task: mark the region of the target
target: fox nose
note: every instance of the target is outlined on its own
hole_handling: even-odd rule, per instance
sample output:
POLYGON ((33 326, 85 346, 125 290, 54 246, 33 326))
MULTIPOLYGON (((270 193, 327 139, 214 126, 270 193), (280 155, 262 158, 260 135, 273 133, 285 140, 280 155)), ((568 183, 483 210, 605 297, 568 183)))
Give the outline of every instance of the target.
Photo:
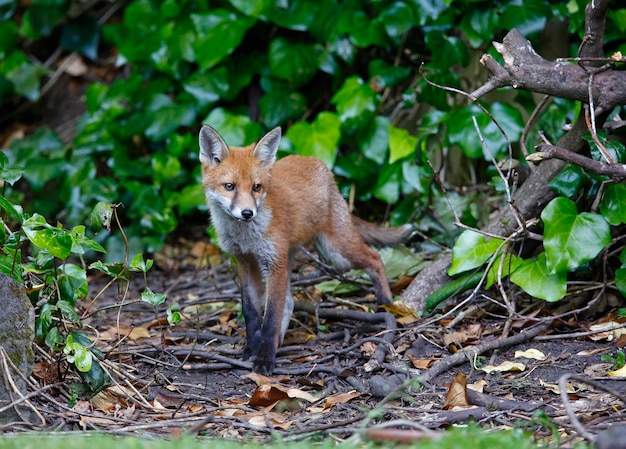
POLYGON ((241 211, 242 218, 245 220, 250 220, 254 215, 253 211, 249 209, 245 209, 241 211))

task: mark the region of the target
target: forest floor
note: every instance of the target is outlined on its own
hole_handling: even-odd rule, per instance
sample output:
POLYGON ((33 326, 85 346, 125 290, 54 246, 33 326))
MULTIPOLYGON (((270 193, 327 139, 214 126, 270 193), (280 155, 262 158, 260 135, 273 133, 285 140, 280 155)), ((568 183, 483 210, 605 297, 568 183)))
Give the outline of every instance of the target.
POLYGON ((47 423, 34 426, 39 429, 94 430, 117 434, 166 435, 195 434, 239 440, 267 441, 277 435, 286 440, 330 434, 339 438, 364 430, 368 438, 398 441, 426 437, 450 426, 476 422, 482 427, 502 429, 521 427, 541 438, 558 439, 567 446, 580 439, 566 411, 568 406, 592 434, 624 419, 624 404, 606 388, 626 396, 626 378, 607 375, 615 366, 600 359, 604 355, 614 355, 625 339, 617 331, 588 335, 592 325, 612 326, 610 313, 596 322, 579 315, 550 320, 557 313, 542 306, 528 307, 526 317, 508 321, 489 300, 466 305, 461 313, 446 317, 441 314, 422 317, 397 304, 386 312, 373 312, 373 296, 363 291, 341 299, 320 295, 313 285, 329 278, 312 263, 302 263, 292 277, 296 308, 272 378, 251 373, 250 364, 240 359, 245 340, 234 267, 205 242, 155 256, 159 268, 149 272, 147 284, 152 291, 167 294, 167 303, 156 309, 139 298, 147 283, 139 274, 126 286, 108 285, 109 278, 92 278, 90 297, 97 299, 85 313, 85 330, 105 355, 102 365, 111 374, 112 384, 91 399, 72 400, 66 387, 74 375, 59 368, 47 352, 39 351, 35 372, 41 385, 61 383, 37 398, 37 407, 47 423), (183 320, 174 326, 167 324, 165 308, 177 303, 183 320), (566 382, 566 405, 559 394, 559 380, 564 374, 575 375, 566 382), (603 390, 583 380, 593 378, 603 390))

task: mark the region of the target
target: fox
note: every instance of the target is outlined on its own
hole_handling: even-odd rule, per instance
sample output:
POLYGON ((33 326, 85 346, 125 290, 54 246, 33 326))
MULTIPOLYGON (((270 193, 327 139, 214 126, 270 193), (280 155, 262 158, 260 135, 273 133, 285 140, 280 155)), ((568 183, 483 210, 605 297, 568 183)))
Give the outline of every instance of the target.
POLYGON ((290 284, 291 266, 296 250, 302 245, 312 241, 322 257, 330 262, 341 272, 352 268, 363 269, 371 278, 378 305, 390 304, 393 298, 379 253, 369 246, 391 246, 406 242, 413 235, 414 227, 410 224, 387 228, 380 227, 352 215, 335 182, 334 175, 322 160, 312 156, 289 155, 277 161, 277 153, 281 138, 281 128, 276 126, 255 143, 242 147, 229 147, 217 131, 208 125, 203 125, 199 133, 199 154, 202 182, 212 222, 221 248, 236 259, 241 292, 241 301, 247 341, 243 351, 243 359, 252 361, 252 371, 269 376, 275 368, 277 350, 282 344, 295 306, 290 284))

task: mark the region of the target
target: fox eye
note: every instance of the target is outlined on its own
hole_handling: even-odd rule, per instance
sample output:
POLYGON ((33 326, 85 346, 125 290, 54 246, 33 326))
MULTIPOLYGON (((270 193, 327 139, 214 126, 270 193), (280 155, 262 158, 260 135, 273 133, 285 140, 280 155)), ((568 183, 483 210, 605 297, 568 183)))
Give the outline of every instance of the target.
POLYGON ((233 183, 224 183, 223 186, 226 191, 231 191, 235 189, 235 184, 233 183))
POLYGON ((262 185, 260 184, 254 184, 252 188, 253 192, 255 192, 257 193, 261 191, 262 187, 262 185))

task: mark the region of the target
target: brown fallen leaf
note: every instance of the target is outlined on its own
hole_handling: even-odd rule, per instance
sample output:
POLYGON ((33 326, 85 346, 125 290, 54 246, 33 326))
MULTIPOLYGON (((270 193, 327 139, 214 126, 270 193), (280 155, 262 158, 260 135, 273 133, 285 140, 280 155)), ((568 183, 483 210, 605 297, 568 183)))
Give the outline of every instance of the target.
POLYGON ((455 376, 451 383, 447 393, 445 402, 442 409, 449 410, 456 407, 466 407, 470 405, 467 399, 466 385, 467 379, 462 372, 458 372, 455 376))
POLYGON ((334 394, 326 398, 324 406, 325 410, 326 409, 330 408, 337 404, 341 404, 349 402, 350 400, 360 396, 361 394, 355 391, 350 391, 352 392, 334 394))

